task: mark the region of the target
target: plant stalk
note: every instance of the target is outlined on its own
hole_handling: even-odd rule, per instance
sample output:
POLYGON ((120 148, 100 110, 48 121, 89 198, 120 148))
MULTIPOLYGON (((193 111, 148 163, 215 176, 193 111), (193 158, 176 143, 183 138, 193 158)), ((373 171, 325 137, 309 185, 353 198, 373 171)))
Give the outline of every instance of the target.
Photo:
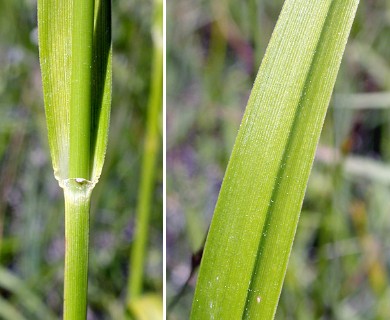
POLYGON ((86 319, 87 302, 88 262, 89 224, 90 198, 92 189, 90 184, 87 182, 80 183, 75 180, 69 179, 64 189, 65 201, 65 261, 64 300, 64 320, 82 320, 86 319))
POLYGON ((145 255, 145 250, 147 243, 150 215, 150 204, 153 203, 152 196, 155 179, 156 164, 160 141, 159 126, 160 113, 162 105, 163 58, 162 37, 162 0, 155 0, 155 7, 153 33, 153 40, 154 46, 151 85, 151 92, 149 98, 146 135, 144 145, 142 164, 141 180, 138 197, 136 227, 135 238, 130 257, 130 275, 128 283, 128 297, 127 301, 138 298, 142 291, 143 274, 145 255))
POLYGON ((86 319, 89 216, 91 191, 100 176, 106 150, 111 98, 111 0, 76 0, 62 1, 38 0, 39 46, 48 134, 55 176, 64 190, 65 200, 66 241, 64 299, 64 320, 86 319))
POLYGON ((69 178, 77 178, 90 179, 90 152, 91 130, 91 113, 92 71, 94 16, 94 0, 79 0, 73 1, 72 34, 72 63, 71 86, 70 123, 70 139, 69 144, 70 148, 69 159, 69 178))

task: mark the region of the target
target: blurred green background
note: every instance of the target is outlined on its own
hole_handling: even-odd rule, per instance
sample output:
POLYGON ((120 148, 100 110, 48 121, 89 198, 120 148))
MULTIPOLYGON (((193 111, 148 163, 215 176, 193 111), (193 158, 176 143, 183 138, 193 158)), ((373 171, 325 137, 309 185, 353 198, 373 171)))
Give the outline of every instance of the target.
MULTIPOLYGON (((295 240, 276 319, 390 319, 390 288, 389 283, 390 261, 390 0, 367 0, 361 1, 337 81, 311 175, 295 240)), ((202 246, 212 215, 224 173, 254 79, 284 0, 212 1, 170 0, 167 10, 167 298, 169 304, 181 289, 191 271, 191 255, 202 246)), ((189 315, 196 278, 192 277, 178 304, 169 313, 169 319, 186 319, 189 315)))
MULTIPOLYGON (((0 318, 11 319, 41 319, 60 318, 62 313, 63 268, 64 250, 64 208, 62 191, 54 179, 47 141, 37 44, 36 0, 15 0, 0 2, 0 318)), ((134 231, 134 221, 138 187, 149 92, 152 53, 151 22, 153 10, 153 1, 139 1, 113 0, 113 98, 108 150, 102 176, 94 192, 91 213, 91 224, 88 319, 121 319, 126 303, 126 284, 129 272, 128 264, 134 231)), ((156 187, 153 195, 152 216, 144 284, 145 292, 162 294, 162 155, 160 151, 156 187)))

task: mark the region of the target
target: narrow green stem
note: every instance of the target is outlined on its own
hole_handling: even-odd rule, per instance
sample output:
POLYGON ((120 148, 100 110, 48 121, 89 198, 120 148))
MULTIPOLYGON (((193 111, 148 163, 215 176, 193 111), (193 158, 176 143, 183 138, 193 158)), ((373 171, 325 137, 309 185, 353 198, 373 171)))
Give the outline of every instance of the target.
POLYGON ((65 260, 64 297, 64 320, 86 320, 87 300, 88 258, 89 226, 89 221, 90 199, 92 189, 90 184, 85 181, 81 182, 71 179, 67 183, 64 189, 65 199, 65 239, 66 243, 65 260))
POLYGON ((94 0, 78 0, 73 2, 72 41, 72 63, 71 86, 70 123, 70 133, 69 178, 79 178, 90 179, 90 148, 91 116, 91 100, 92 58, 93 32, 94 20, 94 0))
POLYGON ((141 180, 138 197, 136 227, 135 237, 130 259, 130 275, 128 283, 128 299, 135 299, 141 294, 142 290, 143 274, 145 255, 145 250, 147 242, 151 200, 154 182, 155 182, 155 170, 160 141, 159 126, 160 113, 162 105, 162 74, 163 70, 162 37, 162 0, 155 0, 155 13, 153 30, 154 42, 153 63, 152 67, 151 90, 148 109, 146 134, 143 153, 142 164, 141 180))

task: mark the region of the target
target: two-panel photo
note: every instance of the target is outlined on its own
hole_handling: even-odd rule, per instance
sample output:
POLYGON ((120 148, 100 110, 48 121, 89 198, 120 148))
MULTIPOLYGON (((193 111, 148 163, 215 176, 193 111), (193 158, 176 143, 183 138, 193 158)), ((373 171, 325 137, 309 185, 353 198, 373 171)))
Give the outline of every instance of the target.
POLYGON ((390 2, 386 0, 223 0, 17 0, 0 2, 0 319, 15 320, 380 320, 390 319, 390 2))

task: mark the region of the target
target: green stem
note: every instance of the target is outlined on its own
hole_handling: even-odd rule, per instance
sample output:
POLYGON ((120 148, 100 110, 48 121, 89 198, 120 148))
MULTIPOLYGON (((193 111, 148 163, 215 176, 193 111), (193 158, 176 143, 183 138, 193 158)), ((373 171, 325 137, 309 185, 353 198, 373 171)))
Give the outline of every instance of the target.
POLYGON ((88 257, 89 225, 90 199, 92 188, 90 184, 86 181, 81 182, 71 179, 67 181, 64 189, 65 199, 65 240, 66 238, 64 293, 64 320, 86 320, 87 300, 88 257))
POLYGON ((94 18, 94 0, 78 0, 73 2, 72 41, 72 64, 71 87, 70 122, 70 133, 69 178, 79 178, 90 179, 90 154, 91 110, 91 86, 92 72, 92 54, 94 18))
POLYGON ((142 290, 144 259, 145 261, 145 250, 147 242, 151 200, 155 176, 155 169, 160 140, 159 127, 160 112, 162 105, 162 61, 163 57, 162 50, 162 1, 155 0, 155 13, 153 31, 154 41, 153 64, 152 68, 151 91, 149 101, 147 120, 147 125, 142 162, 141 182, 138 197, 136 227, 135 238, 130 258, 130 275, 128 283, 128 298, 135 299, 141 294, 142 290))

